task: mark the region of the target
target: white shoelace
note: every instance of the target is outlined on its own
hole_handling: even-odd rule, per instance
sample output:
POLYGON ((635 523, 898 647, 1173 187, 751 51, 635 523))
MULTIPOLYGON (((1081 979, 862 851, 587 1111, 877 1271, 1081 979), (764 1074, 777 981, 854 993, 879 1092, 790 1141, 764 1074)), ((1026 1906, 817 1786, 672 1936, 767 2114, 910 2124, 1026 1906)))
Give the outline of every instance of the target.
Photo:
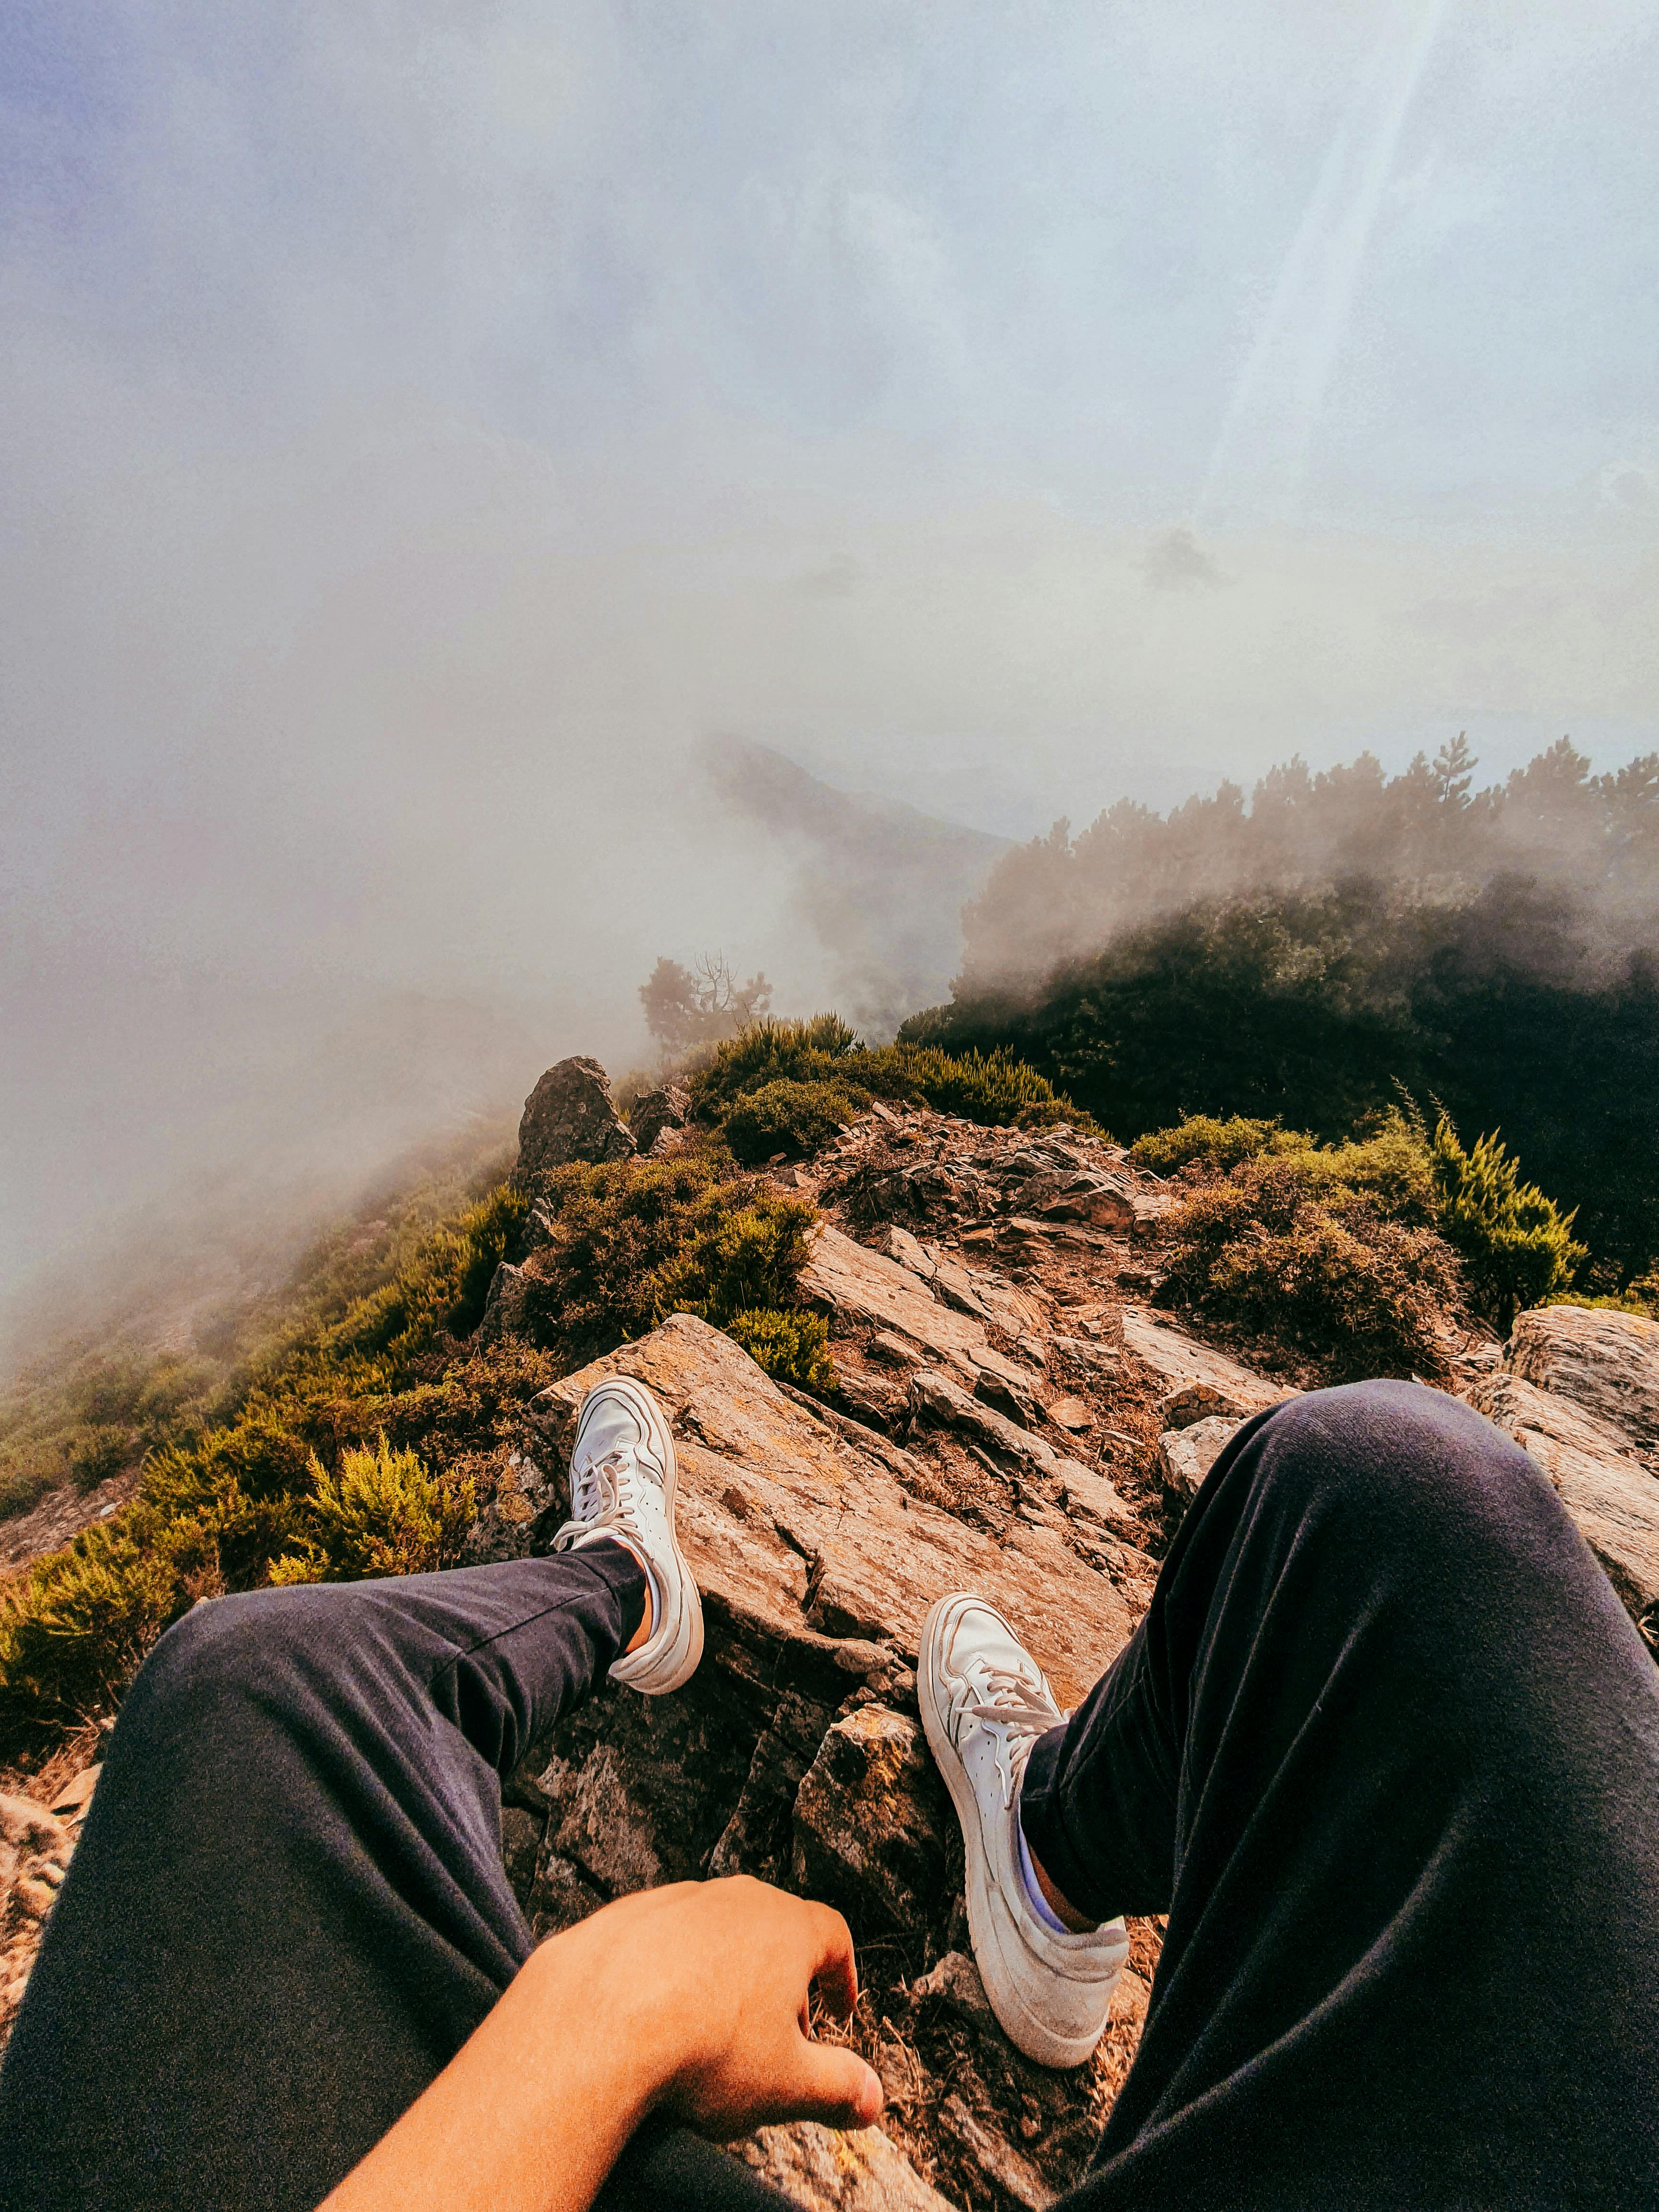
MULTIPOLYGON (((1005 1809, 1011 1809, 1032 1741, 1058 1724, 1056 1713, 1050 1706, 1037 1702, 1032 1680, 1021 1674, 987 1666, 981 1670, 986 1695, 978 1698, 962 1698, 956 1707, 960 1715, 1000 1729, 1003 1733, 997 1755, 1005 1809)), ((964 1688, 975 1686, 965 1680, 964 1688)))
POLYGON ((634 1508, 636 1471, 632 1454, 619 1447, 592 1461, 575 1477, 573 1490, 573 1517, 562 1524, 553 1540, 554 1551, 566 1549, 579 1538, 602 1533, 639 1533, 634 1508))

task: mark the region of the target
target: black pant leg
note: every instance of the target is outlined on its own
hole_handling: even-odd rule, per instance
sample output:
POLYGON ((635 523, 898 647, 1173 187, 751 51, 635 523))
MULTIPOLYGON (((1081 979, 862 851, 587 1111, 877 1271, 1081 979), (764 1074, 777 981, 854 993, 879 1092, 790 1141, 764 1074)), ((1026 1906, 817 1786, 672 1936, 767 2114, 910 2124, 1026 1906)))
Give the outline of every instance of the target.
POLYGON ((1248 1424, 1218 1462, 1170 1552, 1147 1620, 1072 1723, 1036 1747, 1022 1803, 1028 1840, 1064 1893, 1091 1912, 1169 1910, 1168 1936, 1139 2052, 1077 2203, 1090 2207, 1559 2206, 1659 2205, 1659 1672, 1547 1481, 1522 1451, 1459 1401, 1411 1384, 1377 1382, 1310 1395, 1248 1424))
POLYGON ((164 1635, 133 1684, 110 1742, 100 1786, 28 1987, 0 2080, 0 2200, 9 2207, 313 2207, 349 2170, 458 2051, 528 1955, 531 1938, 501 1863, 499 1784, 534 1737, 591 1691, 639 1622, 645 1584, 635 1560, 605 1545, 567 1556, 357 1585, 266 1591, 200 1607, 164 1635))

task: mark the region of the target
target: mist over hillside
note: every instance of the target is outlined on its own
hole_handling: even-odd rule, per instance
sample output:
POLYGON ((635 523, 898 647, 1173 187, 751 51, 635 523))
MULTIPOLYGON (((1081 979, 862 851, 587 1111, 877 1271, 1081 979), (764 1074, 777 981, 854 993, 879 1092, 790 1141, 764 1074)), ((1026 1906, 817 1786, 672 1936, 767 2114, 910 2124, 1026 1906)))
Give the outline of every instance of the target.
POLYGON ((980 892, 1008 840, 933 817, 909 805, 844 790, 811 775, 775 747, 726 736, 706 741, 702 752, 712 781, 734 815, 765 829, 794 871, 789 914, 830 956, 825 983, 830 1003, 873 1041, 889 1038, 902 1018, 944 989, 962 957, 962 911, 980 892))
POLYGON ((1073 840, 1065 825, 1005 856, 965 917, 966 957, 950 1002, 911 1018, 902 1036, 1020 1051, 1127 1139, 1191 1113, 1265 1115, 1334 1137, 1396 1102, 1401 1087, 1422 1104, 1442 1102, 1468 1134, 1500 1127, 1534 1176, 1577 1214, 1605 1288, 1627 1282, 1659 1252, 1659 757, 1649 753, 1599 776, 1565 738, 1499 785, 1475 789, 1476 760, 1461 738, 1389 779, 1372 756, 1314 776, 1298 759, 1261 780, 1249 799, 1233 784, 1160 816, 1125 801, 1073 840))

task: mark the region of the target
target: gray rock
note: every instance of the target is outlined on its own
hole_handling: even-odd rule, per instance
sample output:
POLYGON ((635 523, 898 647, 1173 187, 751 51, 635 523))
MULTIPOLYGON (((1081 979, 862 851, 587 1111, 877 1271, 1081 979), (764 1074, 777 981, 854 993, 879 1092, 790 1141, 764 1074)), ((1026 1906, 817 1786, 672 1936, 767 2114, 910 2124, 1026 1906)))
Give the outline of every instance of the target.
POLYGON ((927 1925, 945 1895, 945 1839, 951 1816, 948 1801, 917 1723, 876 1703, 851 1712, 830 1729, 799 1790, 794 1809, 793 1885, 804 1893, 835 1903, 857 1929, 914 1929, 927 1925))
POLYGON ((1272 1382, 1137 1306, 1125 1305, 1121 1319, 1124 1346, 1141 1360, 1162 1383, 1167 1398, 1181 1398, 1195 1385, 1206 1386, 1215 1396, 1188 1401, 1241 1419, 1298 1394, 1272 1382))
POLYGON ((479 1345, 487 1345, 521 1333, 528 1282, 524 1268, 502 1261, 492 1278, 477 1334, 479 1345))
POLYGON ((732 2154, 808 2212, 954 2212, 954 2208, 926 2183, 879 2128, 839 2132, 807 2120, 765 2127, 731 2147, 732 2154))
POLYGON ((1537 1389, 1512 1373, 1479 1376, 1465 1392, 1468 1402, 1518 1442, 1546 1473, 1626 1606, 1640 1624, 1659 1600, 1659 1479, 1640 1464, 1624 1430, 1593 1414, 1569 1398, 1537 1389))
POLYGON ((1159 1437, 1158 1469, 1166 1498, 1183 1506, 1195 1495, 1217 1457, 1241 1425, 1238 1419, 1212 1415, 1198 1420, 1184 1429, 1168 1431, 1159 1437))
POLYGON ((961 1951, 950 1951, 941 1957, 933 1968, 912 1984, 910 1993, 913 2000, 933 1999, 942 2001, 956 2012, 980 2027, 994 2027, 996 2020, 973 1957, 961 1951))
POLYGON ((662 1139, 685 1127, 690 1118, 690 1094, 682 1085, 669 1084, 638 1097, 630 1112, 629 1123, 635 1143, 642 1154, 655 1153, 662 1139))
POLYGON ((520 1127, 519 1177, 529 1178, 556 1167, 579 1161, 596 1164, 628 1158, 636 1152, 635 1139, 617 1113, 604 1069, 596 1060, 573 1055, 545 1071, 526 1101, 520 1127))
POLYGON ((1577 1404, 1602 1420, 1613 1422, 1644 1449, 1659 1447, 1659 1324, 1645 1316, 1599 1309, 1556 1306, 1534 1309, 1519 1316, 1507 1352, 1507 1368, 1524 1381, 1577 1404))
POLYGON ((953 2093, 944 2100, 938 2114, 939 2128, 969 2159, 989 2184, 1032 2212, 1047 2212, 1057 2193, 1048 2186, 1031 2163, 972 2113, 959 2094, 953 2093))

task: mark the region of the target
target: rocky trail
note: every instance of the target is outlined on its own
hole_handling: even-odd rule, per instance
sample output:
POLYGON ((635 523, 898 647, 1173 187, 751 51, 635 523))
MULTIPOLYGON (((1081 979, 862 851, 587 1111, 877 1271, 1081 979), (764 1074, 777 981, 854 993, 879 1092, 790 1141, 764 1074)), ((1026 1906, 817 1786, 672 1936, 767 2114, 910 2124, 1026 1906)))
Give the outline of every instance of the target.
MULTIPOLYGON (((1133 2054, 1158 1954, 1158 1926, 1138 1922, 1108 2033, 1091 2063, 1066 2075, 1045 2072, 1016 2053, 994 2023, 968 1949, 958 1837, 918 1723, 915 1669, 922 1616, 945 1590, 978 1588, 1018 1623, 1065 1705, 1085 1694, 1145 1612, 1170 1531, 1237 1423, 1290 1394, 1297 1380, 1269 1377, 1154 1309, 1173 1194, 1115 1146, 1074 1129, 1000 1130, 879 1102, 812 1159, 769 1171, 823 1209, 799 1292, 828 1319, 838 1382, 822 1401, 770 1380, 728 1336, 682 1313, 535 1398, 468 1540, 473 1560, 541 1549, 566 1510, 565 1468, 577 1405, 600 1375, 620 1371, 647 1382, 668 1407, 679 1455, 681 1538, 704 1593, 706 1661, 685 1691, 659 1701, 610 1689, 535 1750, 505 1789, 501 1838, 508 1870, 536 1932, 551 1934, 617 1894, 664 1881, 744 1870, 830 1899, 846 1912, 858 1942, 865 1990, 850 2032, 887 2086, 883 2127, 846 2136, 807 2124, 768 2129, 734 2150, 811 2207, 1040 2207, 1079 2177, 1133 2054)), ((1659 1325, 1627 1315, 1559 1306, 1523 1315, 1510 1344, 1463 1342, 1454 1385, 1539 1461, 1650 1640, 1659 1622, 1659 1325)), ((0 1804, 7 2016, 14 2006, 93 1781, 94 1735, 0 1804)), ((635 1150, 592 1063, 562 1063, 537 1090, 561 1099, 559 1133, 535 1132, 536 1158, 616 1158, 635 1150)), ((511 1333, 517 1269, 503 1266, 483 1326, 511 1333)), ((653 1106, 649 1136, 657 1153, 678 1141, 674 1109, 653 1106)))

